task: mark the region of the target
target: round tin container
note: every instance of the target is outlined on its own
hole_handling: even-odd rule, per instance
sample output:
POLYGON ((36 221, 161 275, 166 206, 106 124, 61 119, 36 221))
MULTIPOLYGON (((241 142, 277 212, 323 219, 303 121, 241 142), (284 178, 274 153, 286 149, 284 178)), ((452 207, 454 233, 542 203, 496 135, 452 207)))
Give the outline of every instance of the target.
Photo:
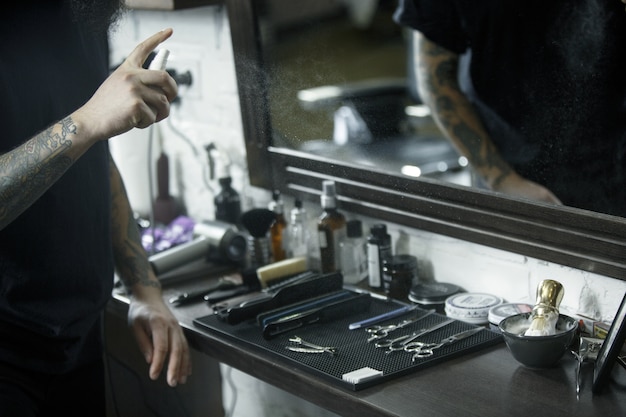
POLYGON ((462 289, 456 285, 448 283, 428 283, 418 284, 412 287, 408 297, 410 301, 416 304, 421 308, 429 310, 430 309, 435 309, 437 313, 444 314, 445 312, 445 302, 447 298, 455 294, 462 292, 462 289))
POLYGON ((449 317, 473 324, 488 324, 488 316, 490 309, 503 303, 503 299, 494 295, 481 293, 463 293, 448 297, 445 302, 445 312, 449 317))
POLYGON ((504 303, 493 307, 489 310, 488 317, 489 324, 491 329, 495 331, 500 332, 499 323, 504 319, 510 316, 518 314, 523 313, 531 312, 533 308, 531 305, 523 303, 504 303))

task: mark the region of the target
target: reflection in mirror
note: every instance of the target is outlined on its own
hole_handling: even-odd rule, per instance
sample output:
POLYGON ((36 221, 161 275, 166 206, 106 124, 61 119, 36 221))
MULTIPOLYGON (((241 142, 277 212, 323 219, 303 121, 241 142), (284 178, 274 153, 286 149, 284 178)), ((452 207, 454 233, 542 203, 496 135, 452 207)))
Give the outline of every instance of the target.
POLYGON ((426 176, 468 185, 471 179, 465 167, 467 162, 440 133, 432 119, 428 108, 421 103, 406 77, 409 47, 405 32, 391 19, 396 6, 396 1, 315 2, 299 0, 289 2, 290 7, 275 7, 278 2, 268 1, 262 9, 262 43, 269 80, 269 102, 274 145, 313 153, 413 177, 426 176))
MULTIPOLYGON (((468 167, 468 163, 443 136, 435 124, 428 108, 421 103, 409 73, 412 47, 409 32, 394 22, 392 16, 397 5, 397 1, 327 1, 313 2, 304 0, 278 1, 264 0, 260 9, 263 53, 269 80, 269 102, 274 145, 308 152, 412 177, 428 177, 464 185, 478 186, 478 182, 468 167)), ((585 209, 623 216, 626 211, 626 202, 617 204, 618 209, 607 209, 602 200, 616 195, 623 187, 619 187, 613 192, 596 193, 594 198, 582 198, 585 209)), ((581 174, 590 195, 599 189, 598 185, 620 173, 621 169, 603 177, 587 177, 581 174)), ((596 167, 606 162, 597 156, 569 163, 577 166, 581 173, 588 167, 596 167)), ((626 148, 626 135, 622 121, 620 147, 615 152, 616 159, 626 148)), ((545 115, 536 119, 546 126, 556 117, 545 115)), ((588 51, 578 55, 580 63, 595 55, 588 51)), ((567 162, 565 156, 550 165, 559 167, 567 162)), ((599 143, 607 138, 597 133, 591 140, 599 143)), ((621 109, 625 121, 623 98, 622 103, 614 102, 613 107, 621 109)), ((591 155, 597 147, 589 146, 587 154, 591 155)), ((585 85, 587 93, 595 84, 585 85)), ((598 11, 587 9, 586 16, 598 11)), ((584 207, 578 203, 571 203, 576 207, 584 207)), ((604 88, 613 88, 610 82, 604 88)), ((588 113, 586 121, 594 116, 588 113)), ((581 100, 578 95, 572 101, 581 100)), ((561 148, 555 142, 553 148, 561 148)), ((565 180, 572 177, 564 174, 565 180)))
MULTIPOLYGON (((619 279, 626 277, 626 219, 572 208, 543 204, 464 186, 427 178, 415 179, 396 173, 368 167, 345 160, 333 159, 287 148, 281 135, 275 134, 269 113, 267 83, 267 64, 263 58, 260 32, 265 33, 265 43, 269 45, 266 26, 271 11, 262 8, 270 0, 226 0, 232 39, 250 182, 253 186, 269 190, 278 189, 286 195, 297 196, 305 201, 318 202, 323 179, 336 180, 342 205, 349 212, 410 228, 447 236, 619 279), (272 146, 272 140, 281 147, 272 146)), ((296 9, 304 4, 315 5, 334 1, 328 0, 302 3, 295 0, 271 0, 287 7, 294 4, 296 9)), ((310 16, 309 10, 300 8, 303 15, 310 16)), ((305 112, 302 121, 310 116, 305 112)), ((354 0, 359 4, 367 0, 354 0)))

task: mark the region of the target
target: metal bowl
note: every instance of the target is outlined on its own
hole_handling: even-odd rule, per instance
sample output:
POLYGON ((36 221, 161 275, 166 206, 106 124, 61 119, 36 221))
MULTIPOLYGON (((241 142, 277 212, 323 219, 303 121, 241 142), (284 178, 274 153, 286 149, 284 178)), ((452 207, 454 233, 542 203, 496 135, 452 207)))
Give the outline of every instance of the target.
POLYGON ((504 338, 505 342, 514 358, 523 365, 530 368, 548 368, 556 365, 566 351, 568 351, 576 334, 578 327, 577 321, 571 317, 560 314, 556 325, 556 334, 547 336, 525 336, 524 333, 530 326, 530 317, 532 313, 528 312, 510 316, 504 319, 499 323, 499 327, 504 338))

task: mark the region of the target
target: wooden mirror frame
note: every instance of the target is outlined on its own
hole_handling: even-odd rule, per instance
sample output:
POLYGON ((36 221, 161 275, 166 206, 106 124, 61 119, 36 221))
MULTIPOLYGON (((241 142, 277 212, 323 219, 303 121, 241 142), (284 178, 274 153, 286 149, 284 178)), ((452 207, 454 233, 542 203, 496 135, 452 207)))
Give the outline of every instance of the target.
POLYGON ((277 189, 286 194, 319 203, 323 180, 330 179, 336 181, 341 207, 347 211, 413 228, 444 235, 619 279, 626 280, 626 219, 568 207, 547 205, 461 186, 424 179, 417 180, 301 152, 272 146, 272 130, 267 99, 267 82, 261 48, 261 41, 254 0, 225 0, 228 11, 251 185, 270 190, 277 189))

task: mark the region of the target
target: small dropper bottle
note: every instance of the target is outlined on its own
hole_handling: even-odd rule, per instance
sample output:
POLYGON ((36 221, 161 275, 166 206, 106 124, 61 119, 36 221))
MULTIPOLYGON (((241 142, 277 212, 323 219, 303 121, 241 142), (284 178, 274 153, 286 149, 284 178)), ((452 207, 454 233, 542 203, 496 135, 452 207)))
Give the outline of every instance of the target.
POLYGON ((323 191, 321 198, 322 213, 318 218, 317 224, 321 262, 321 273, 327 273, 341 270, 340 259, 340 242, 345 239, 346 233, 346 218, 337 208, 337 200, 335 182, 331 180, 327 180, 323 182, 323 191))

